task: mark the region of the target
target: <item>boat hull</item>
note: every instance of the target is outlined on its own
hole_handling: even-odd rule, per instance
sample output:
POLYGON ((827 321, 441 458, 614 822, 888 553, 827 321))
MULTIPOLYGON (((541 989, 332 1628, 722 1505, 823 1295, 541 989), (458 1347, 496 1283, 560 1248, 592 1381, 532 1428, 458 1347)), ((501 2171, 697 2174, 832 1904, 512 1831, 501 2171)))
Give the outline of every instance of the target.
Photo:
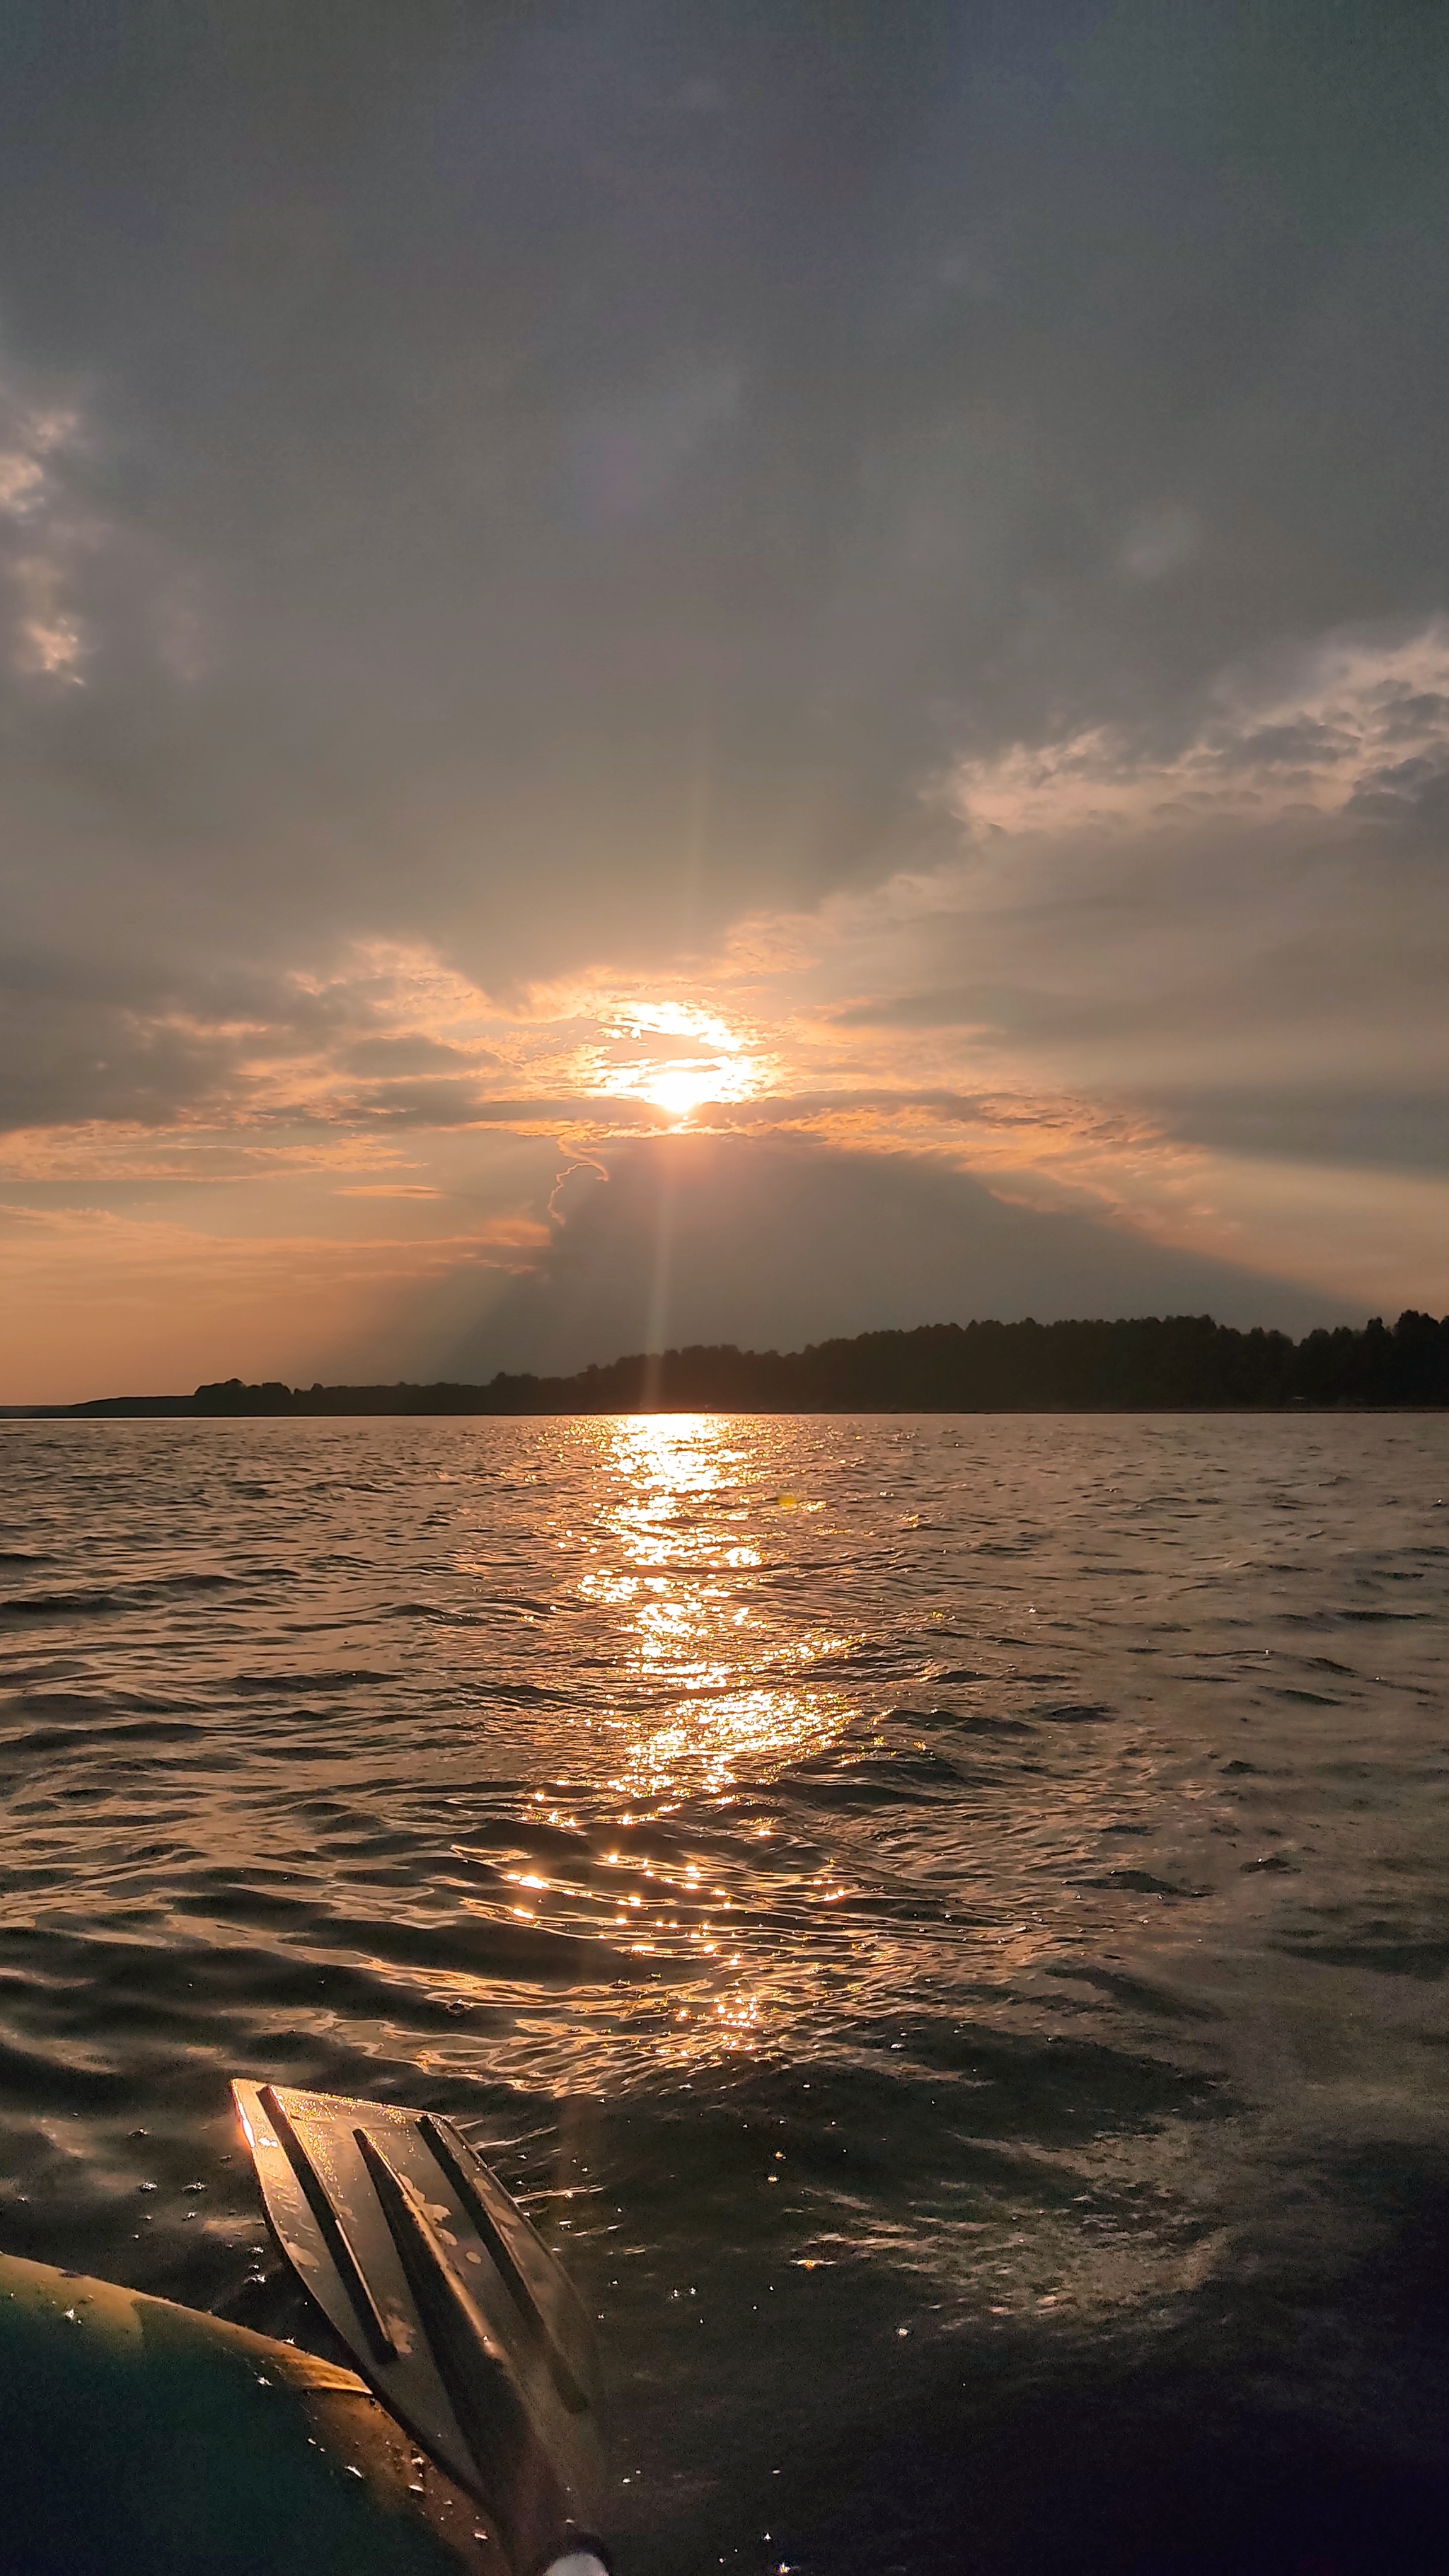
POLYGON ((418 2451, 354 2373, 238 2326, 105 2282, 0 2254, 0 2444, 4 2460, 4 2566, 14 2576, 258 2576, 457 2576, 500 2570, 503 2554, 476 2505, 418 2451))

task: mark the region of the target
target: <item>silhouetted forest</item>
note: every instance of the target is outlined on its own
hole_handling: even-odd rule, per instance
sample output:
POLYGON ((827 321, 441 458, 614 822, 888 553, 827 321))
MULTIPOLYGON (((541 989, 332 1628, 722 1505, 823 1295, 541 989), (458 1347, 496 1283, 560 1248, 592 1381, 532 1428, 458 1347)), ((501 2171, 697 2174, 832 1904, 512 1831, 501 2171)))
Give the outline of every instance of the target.
POLYGON ((1092 1321, 944 1324, 832 1340, 787 1354, 706 1345, 624 1358, 565 1377, 497 1374, 489 1383, 291 1388, 279 1382, 248 1386, 236 1378, 200 1387, 191 1397, 113 1398, 62 1409, 80 1415, 172 1414, 184 1416, 414 1414, 540 1415, 678 1410, 771 1412, 1127 1410, 1314 1407, 1443 1406, 1449 1403, 1449 1321, 1409 1310, 1390 1328, 1376 1317, 1364 1328, 1317 1329, 1297 1343, 1281 1332, 1221 1326, 1208 1316, 1092 1321))

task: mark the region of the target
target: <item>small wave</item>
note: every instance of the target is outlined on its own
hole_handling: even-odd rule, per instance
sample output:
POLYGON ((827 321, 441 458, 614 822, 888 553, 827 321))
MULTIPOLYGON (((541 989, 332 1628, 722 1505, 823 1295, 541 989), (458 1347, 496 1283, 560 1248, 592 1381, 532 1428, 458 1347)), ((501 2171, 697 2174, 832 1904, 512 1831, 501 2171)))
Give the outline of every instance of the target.
POLYGON ((970 1775, 940 1754, 914 1749, 842 1763, 822 1762, 801 1764, 781 1775, 775 1785, 777 1794, 811 1797, 831 1803, 892 1804, 957 1793, 970 1775))
POLYGON ((1226 2018, 1220 2007, 1192 1997, 1163 1983, 1093 1965, 1081 1965, 1065 1961, 1052 1963, 1047 1972, 1054 1978, 1093 1986, 1120 2003, 1162 2019, 1215 2022, 1226 2018))
POLYGON ((1368 1934, 1360 1938, 1338 1942, 1295 1939, 1281 1940, 1276 1946, 1288 1955, 1322 1966, 1372 1970, 1379 1973, 1429 1981, 1439 1981, 1449 1969, 1449 1939, 1381 1939, 1368 1934))
POLYGON ((472 1911, 431 1927, 396 1917, 330 1917, 324 1930, 327 1941, 365 1958, 403 1966, 482 1976, 501 1975, 532 1982, 570 1984, 609 1984, 658 1974, 659 1961, 590 1939, 472 1911))
POLYGON ((69 1725, 41 1725, 8 1736, 8 1748, 19 1755, 75 1750, 93 1745, 157 1744, 192 1740, 209 1732, 202 1723, 177 1719, 142 1719, 87 1723, 80 1720, 69 1725))
POLYGON ((127 1596, 121 1592, 107 1589, 90 1591, 44 1592, 12 1596, 0 1602, 0 1621, 33 1618, 60 1618, 97 1615, 121 1610, 128 1606, 127 1596))
POLYGON ((1131 1869, 1119 1869, 1085 1880, 1082 1884, 1095 1888, 1177 1899, 1199 1899, 1212 1893, 1209 1889, 1189 1887, 1173 1882, 1167 1882, 1146 1871, 1131 1869))
POLYGON ((242 1696, 319 1692, 341 1692, 357 1685, 388 1683, 396 1680, 396 1674, 362 1667, 324 1668, 312 1671, 290 1669, 272 1673, 240 1672, 229 1676, 227 1688, 242 1696))
POLYGON ((132 1583, 71 1590, 49 1590, 12 1595, 0 1601, 0 1619, 84 1616, 119 1612, 167 1600, 170 1596, 206 1593, 230 1587, 235 1579, 225 1573, 212 1571, 183 1571, 132 1583))
POLYGON ((126 2080, 108 2065, 98 2064, 84 2047, 53 2034, 45 2045, 26 2045, 0 2032, 0 2089, 9 2107, 50 2108, 58 2101, 69 2108, 99 2109, 125 2090, 126 2080))
MULTIPOLYGON (((929 1728, 934 1732, 967 1739, 986 1747, 996 1744, 1015 1752, 1023 1739, 1033 1739, 1037 1730, 1025 1721, 968 1710, 960 1711, 938 1707, 926 1709, 898 1706, 890 1712, 892 1720, 909 1727, 929 1728)), ((1018 1755, 1016 1768, 1036 1768, 1018 1755)), ((972 1777, 987 1777, 985 1773, 973 1773, 972 1777)))

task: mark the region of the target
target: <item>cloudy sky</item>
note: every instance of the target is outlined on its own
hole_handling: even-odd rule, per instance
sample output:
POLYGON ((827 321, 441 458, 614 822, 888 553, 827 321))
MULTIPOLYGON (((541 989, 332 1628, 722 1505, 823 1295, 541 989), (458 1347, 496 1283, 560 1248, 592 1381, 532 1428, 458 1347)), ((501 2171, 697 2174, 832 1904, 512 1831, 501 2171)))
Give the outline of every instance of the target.
POLYGON ((17 1, 0 16, 0 809, 4 827, 0 1219, 6 1401, 188 1386, 211 1376, 475 1375, 702 1337, 771 1344, 946 1316, 1197 1311, 1291 1326, 1449 1303, 1445 1003, 1449 935, 1448 12, 1418 0, 210 0, 17 1))

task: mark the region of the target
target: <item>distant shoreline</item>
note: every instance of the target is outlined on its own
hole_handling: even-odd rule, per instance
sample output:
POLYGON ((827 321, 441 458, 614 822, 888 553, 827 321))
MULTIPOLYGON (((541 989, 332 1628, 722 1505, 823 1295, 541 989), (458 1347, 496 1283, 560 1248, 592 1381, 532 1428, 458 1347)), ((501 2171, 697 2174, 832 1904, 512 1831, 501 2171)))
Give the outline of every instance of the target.
POLYGON ((1449 1407, 1449 1321, 1408 1309, 1391 1329, 1375 1317, 1364 1327, 1319 1328, 1297 1343, 1281 1332, 1220 1326, 1210 1316, 1015 1323, 984 1321, 872 1332, 783 1354, 712 1345, 636 1354, 566 1376, 497 1373, 489 1382, 291 1387, 280 1381, 246 1384, 236 1377, 198 1387, 191 1395, 110 1396, 73 1403, 2 1406, 3 1420, 58 1420, 421 1417, 539 1417, 696 1412, 751 1414, 900 1414, 1431 1411, 1449 1407))
POLYGON ((385 1405, 233 1409, 225 1413, 196 1407, 189 1399, 158 1398, 100 1399, 77 1405, 0 1406, 0 1424, 51 1421, 104 1425, 118 1422, 280 1420, 474 1419, 489 1420, 619 1419, 702 1415, 745 1420, 769 1415, 780 1419, 881 1418, 977 1418, 1244 1417, 1339 1418, 1350 1415, 1427 1415, 1449 1410, 1444 1401, 1374 1403, 1348 1400, 1314 1404, 1298 1399, 1286 1403, 1072 1404, 885 1405, 862 1402, 829 1406, 664 1403, 628 1406, 571 1406, 385 1405))

